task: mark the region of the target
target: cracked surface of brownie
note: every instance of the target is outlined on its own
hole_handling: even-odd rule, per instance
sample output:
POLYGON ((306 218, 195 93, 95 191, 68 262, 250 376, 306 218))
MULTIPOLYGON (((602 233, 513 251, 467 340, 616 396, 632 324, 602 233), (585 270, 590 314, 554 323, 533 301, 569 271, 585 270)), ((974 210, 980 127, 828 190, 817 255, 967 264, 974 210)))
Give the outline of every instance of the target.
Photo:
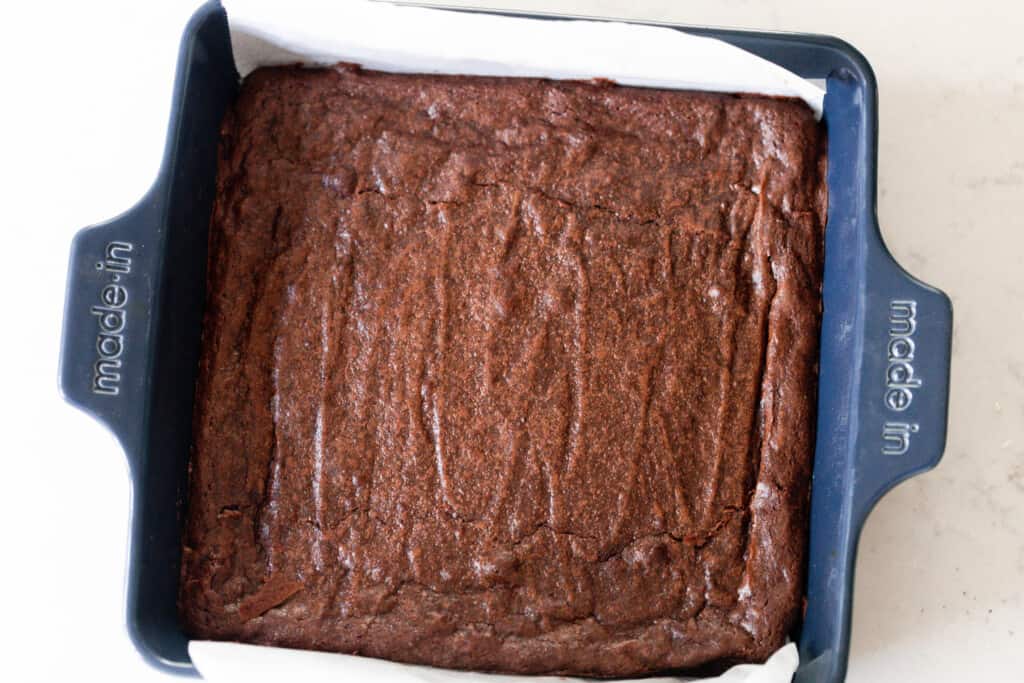
POLYGON ((449 667, 499 671, 619 676, 764 658, 781 644, 800 613, 812 454, 825 202, 823 130, 803 103, 790 100, 538 80, 382 74, 341 65, 332 69, 271 68, 252 73, 223 125, 216 200, 211 225, 208 297, 196 408, 180 598, 183 618, 193 636, 337 651, 449 667))

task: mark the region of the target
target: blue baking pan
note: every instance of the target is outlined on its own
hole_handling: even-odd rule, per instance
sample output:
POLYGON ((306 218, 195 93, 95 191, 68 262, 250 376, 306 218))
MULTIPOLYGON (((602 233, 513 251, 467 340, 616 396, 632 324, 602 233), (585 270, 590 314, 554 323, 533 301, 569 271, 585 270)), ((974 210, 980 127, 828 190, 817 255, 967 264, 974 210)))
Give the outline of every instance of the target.
MULTIPOLYGON (((166 151, 158 178, 144 198, 124 215, 77 233, 71 248, 59 380, 66 399, 107 425, 119 439, 131 468, 133 499, 127 590, 127 627, 136 647, 151 664, 174 674, 195 675, 176 608, 182 522, 191 436, 191 420, 204 299, 208 227, 214 192, 219 123, 239 89, 225 13, 218 2, 209 2, 192 16, 181 43, 166 151)), ((800 643, 799 683, 833 683, 843 680, 847 665, 855 552, 863 521, 878 499, 899 481, 937 465, 945 444, 952 316, 949 298, 906 273, 891 257, 881 238, 876 217, 877 93, 873 72, 864 57, 845 42, 828 36, 765 33, 686 27, 686 31, 725 40, 807 78, 828 79, 824 113, 829 142, 829 207, 826 241, 818 414, 812 491, 806 615, 794 638, 800 643)))

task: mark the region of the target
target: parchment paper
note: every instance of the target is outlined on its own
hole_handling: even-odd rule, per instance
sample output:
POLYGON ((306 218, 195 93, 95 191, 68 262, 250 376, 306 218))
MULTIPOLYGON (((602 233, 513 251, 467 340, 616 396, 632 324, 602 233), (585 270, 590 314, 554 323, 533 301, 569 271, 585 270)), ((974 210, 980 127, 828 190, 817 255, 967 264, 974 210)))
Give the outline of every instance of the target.
POLYGON ((614 22, 575 20, 540 20, 400 6, 362 0, 291 0, 282 3, 263 0, 225 0, 237 67, 243 76, 258 66, 299 62, 328 64, 341 60, 360 63, 367 68, 398 72, 435 73, 587 79, 601 77, 626 85, 664 88, 753 93, 803 98, 820 117, 825 90, 774 64, 718 40, 686 34, 669 28, 614 22))

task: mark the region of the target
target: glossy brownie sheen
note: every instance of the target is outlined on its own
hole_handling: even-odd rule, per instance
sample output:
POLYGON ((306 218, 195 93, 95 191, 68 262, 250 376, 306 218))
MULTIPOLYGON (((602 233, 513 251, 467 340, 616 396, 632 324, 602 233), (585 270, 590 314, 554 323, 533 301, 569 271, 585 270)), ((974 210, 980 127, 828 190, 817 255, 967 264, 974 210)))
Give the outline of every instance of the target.
POLYGON ((384 74, 343 65, 330 69, 272 68, 252 73, 223 125, 215 207, 211 223, 208 296, 196 408, 180 599, 183 618, 192 636, 345 652, 432 665, 495 671, 619 676, 762 659, 783 643, 801 608, 812 454, 825 204, 825 134, 805 104, 794 100, 618 87, 607 83, 384 74))

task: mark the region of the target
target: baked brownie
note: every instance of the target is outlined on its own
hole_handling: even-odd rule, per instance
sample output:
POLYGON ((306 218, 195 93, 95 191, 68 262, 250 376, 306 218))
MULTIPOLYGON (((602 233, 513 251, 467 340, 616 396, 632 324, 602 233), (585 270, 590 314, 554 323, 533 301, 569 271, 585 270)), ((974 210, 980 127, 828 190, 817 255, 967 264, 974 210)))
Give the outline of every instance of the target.
POLYGON ((183 620, 192 636, 344 652, 439 666, 493 671, 615 676, 760 660, 781 645, 800 612, 813 436, 825 201, 823 132, 804 103, 794 100, 618 87, 608 83, 386 74, 343 65, 330 69, 272 68, 252 73, 223 125, 215 207, 211 223, 208 296, 196 408, 180 599, 183 620))

